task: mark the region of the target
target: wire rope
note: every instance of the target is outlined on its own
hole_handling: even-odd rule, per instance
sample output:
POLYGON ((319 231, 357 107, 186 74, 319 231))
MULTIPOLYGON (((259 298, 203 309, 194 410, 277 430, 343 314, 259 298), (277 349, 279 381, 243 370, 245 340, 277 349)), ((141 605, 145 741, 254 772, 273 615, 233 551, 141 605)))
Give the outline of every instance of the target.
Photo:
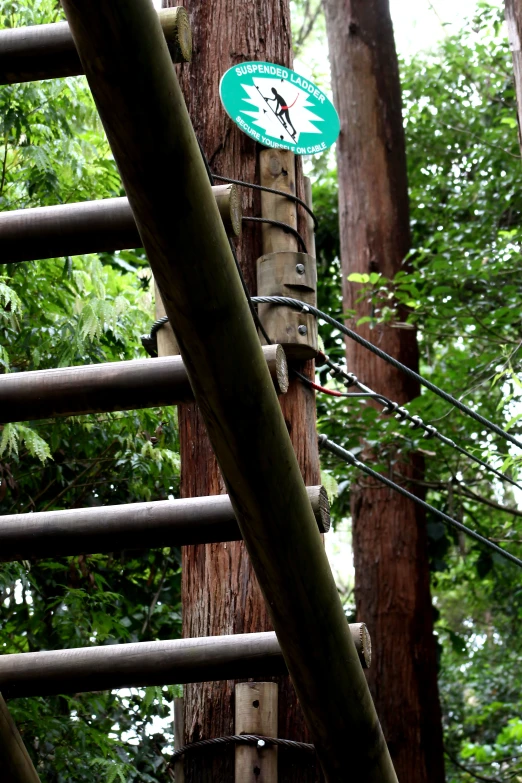
POLYGON ((522 560, 503 549, 492 541, 466 526, 457 520, 432 506, 404 488, 371 468, 361 461, 351 452, 329 439, 324 435, 320 435, 318 439, 319 447, 327 450, 347 463, 392 489, 441 519, 447 524, 451 525, 516 565, 522 569, 522 560))
POLYGON ((293 298, 277 296, 265 296, 261 297, 251 297, 254 304, 272 304, 291 307, 300 311, 310 313, 336 328, 350 338, 396 368, 400 370, 468 416, 513 444, 522 449, 522 441, 505 431, 493 422, 477 413, 460 401, 382 350, 326 313, 311 305, 293 298))
POLYGON ((354 374, 346 371, 325 356, 325 361, 334 377, 341 375, 344 379, 345 387, 355 386, 384 406, 382 413, 385 415, 394 414, 396 419, 402 423, 409 420, 411 429, 423 429, 425 439, 434 437, 457 451, 499 478, 522 490, 522 485, 472 453, 441 433, 432 425, 425 423, 420 416, 410 414, 407 409, 383 395, 378 394, 364 384, 360 382, 354 374))

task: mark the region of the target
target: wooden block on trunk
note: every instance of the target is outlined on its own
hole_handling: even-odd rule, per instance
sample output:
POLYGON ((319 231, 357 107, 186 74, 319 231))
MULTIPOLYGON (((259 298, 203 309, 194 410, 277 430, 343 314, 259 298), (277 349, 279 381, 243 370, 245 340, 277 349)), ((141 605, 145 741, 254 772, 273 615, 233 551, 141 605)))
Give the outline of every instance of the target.
MULTIPOLYGON (((262 255, 257 262, 258 296, 283 296, 301 300, 311 305, 316 306, 317 273, 315 259, 310 255, 294 251, 282 251, 262 255)), ((275 304, 260 304, 259 309, 259 317, 267 333, 272 340, 282 345, 288 358, 301 360, 314 358, 318 351, 318 338, 317 319, 313 315, 300 312, 291 308, 275 304)))

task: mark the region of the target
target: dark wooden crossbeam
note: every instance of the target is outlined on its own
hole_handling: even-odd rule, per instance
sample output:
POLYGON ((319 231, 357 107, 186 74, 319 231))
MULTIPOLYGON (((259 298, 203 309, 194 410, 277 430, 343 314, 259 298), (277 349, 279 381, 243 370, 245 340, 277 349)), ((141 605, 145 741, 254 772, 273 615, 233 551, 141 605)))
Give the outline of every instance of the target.
MULTIPOLYGON (((0 263, 15 262, 135 248, 142 244, 128 200, 124 197, 77 203, 0 212, 0 263)), ((241 205, 235 185, 217 185, 212 188, 227 234, 238 236, 241 230, 241 205)))
MULTIPOLYGON (((27 27, 9 28, 0 31, 0 84, 10 84, 80 75, 84 73, 69 26, 66 22, 27 27)), ((172 62, 189 62, 192 55, 192 34, 188 15, 183 7, 163 9, 158 14, 172 62)))
MULTIPOLYGON (((39 652, 0 655, 0 688, 7 700, 19 697, 50 695, 106 690, 125 687, 139 687, 230 679, 271 677, 287 671, 275 632, 255 633, 112 645, 39 652)), ((369 667, 371 642, 366 627, 362 622, 347 626, 362 665, 369 667)))
MULTIPOLYGON (((184 362, 179 355, 159 358, 135 360, 0 375, 0 423, 34 420, 52 417, 130 410, 176 404, 194 400, 193 394, 184 362)), ((281 346, 273 345, 262 348, 277 393, 285 393, 288 388, 288 369, 284 352, 281 346)))
MULTIPOLYGON (((242 536, 228 494, 204 497, 97 507, 29 513, 2 516, 0 527, 0 561, 29 560, 33 558, 57 557, 87 553, 101 553, 114 551, 240 540, 242 536)), ((307 487, 308 495, 320 532, 325 533, 331 528, 328 498, 323 487, 307 487)))
POLYGON ((21 697, 96 691, 118 688, 256 677, 267 677, 283 673, 286 669, 275 633, 258 633, 102 646, 30 653, 0 655, 0 690, 6 699, 21 697))

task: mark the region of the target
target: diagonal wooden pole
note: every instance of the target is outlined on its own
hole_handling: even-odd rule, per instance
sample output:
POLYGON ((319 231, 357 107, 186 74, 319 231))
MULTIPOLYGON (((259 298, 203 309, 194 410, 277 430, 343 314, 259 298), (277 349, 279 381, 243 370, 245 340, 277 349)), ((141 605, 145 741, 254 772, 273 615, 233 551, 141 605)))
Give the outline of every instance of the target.
POLYGON ((40 783, 40 779, 36 771, 17 728, 10 714, 4 699, 0 694, 0 778, 3 783, 40 783))
POLYGON ((242 287, 156 13, 148 0, 63 0, 63 6, 83 65, 114 154, 146 250, 218 460, 285 658, 328 781, 334 783, 359 778, 371 783, 393 783, 396 778, 324 550, 275 391, 272 384, 242 287), (168 198, 173 180, 177 183, 174 208, 168 198))

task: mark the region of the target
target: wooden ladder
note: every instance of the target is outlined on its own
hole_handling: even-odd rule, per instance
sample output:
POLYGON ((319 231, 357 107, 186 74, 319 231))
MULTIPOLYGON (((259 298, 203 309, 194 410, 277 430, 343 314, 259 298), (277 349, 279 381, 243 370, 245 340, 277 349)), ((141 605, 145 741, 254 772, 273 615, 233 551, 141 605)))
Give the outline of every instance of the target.
MULTIPOLYGON (((154 406, 195 399, 202 413, 229 492, 222 496, 4 516, 0 528, 0 560, 16 560, 44 554, 62 555, 113 550, 124 542, 151 547, 244 539, 276 632, 106 646, 0 656, 0 689, 7 698, 149 685, 277 675, 289 670, 327 781, 363 780, 369 783, 393 783, 396 778, 355 647, 360 632, 348 626, 320 537, 329 527, 329 507, 324 489, 304 486, 276 396, 288 386, 285 356, 279 345, 262 349, 225 233, 237 232, 238 216, 231 186, 212 189, 171 62, 190 59, 190 28, 183 8, 156 13, 148 0, 62 0, 68 23, 0 32, 0 84, 85 73, 122 177, 128 198, 0 214, 0 260, 12 262, 143 245, 183 355, 179 356, 0 376, 0 403, 3 422, 154 406)), ((0 740, 10 783, 39 780, 2 701, 0 705, 0 740)))

